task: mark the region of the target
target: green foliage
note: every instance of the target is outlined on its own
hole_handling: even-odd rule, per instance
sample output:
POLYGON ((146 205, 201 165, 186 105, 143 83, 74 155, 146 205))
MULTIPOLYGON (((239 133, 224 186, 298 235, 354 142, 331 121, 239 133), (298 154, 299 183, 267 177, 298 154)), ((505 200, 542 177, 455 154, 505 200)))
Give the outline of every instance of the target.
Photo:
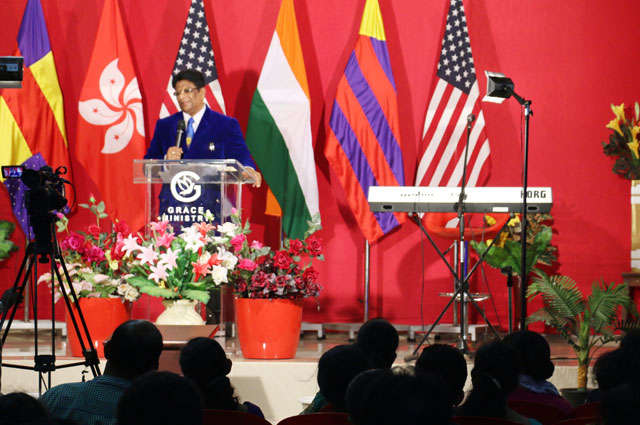
MULTIPOLYGON (((502 247, 493 245, 490 249, 487 243, 481 242, 471 241, 471 245, 478 254, 483 255, 488 249, 489 251, 485 256, 485 261, 491 266, 500 269, 510 266, 514 275, 521 275, 521 269, 522 247, 520 241, 510 240, 506 240, 502 247)), ((538 232, 533 237, 533 243, 528 244, 527 249, 526 275, 530 273, 538 262, 546 263, 555 260, 555 256, 548 252, 551 243, 552 233, 551 227, 547 226, 542 226, 538 232)))
POLYGON ((4 220, 0 220, 0 261, 8 258, 13 252, 18 250, 18 246, 13 243, 9 238, 15 229, 15 224, 12 222, 4 220))
POLYGON ((622 306, 637 318, 637 310, 628 293, 628 289, 625 284, 607 283, 603 281, 593 282, 591 294, 585 298, 574 280, 567 276, 549 276, 538 269, 527 290, 527 297, 529 300, 541 295, 544 305, 541 309, 529 315, 526 323, 531 323, 541 321, 558 331, 573 348, 576 354, 579 365, 588 365, 596 350, 604 344, 618 339, 619 335, 614 334, 616 330, 637 326, 637 319, 632 319, 622 322, 618 316, 619 311, 622 306))

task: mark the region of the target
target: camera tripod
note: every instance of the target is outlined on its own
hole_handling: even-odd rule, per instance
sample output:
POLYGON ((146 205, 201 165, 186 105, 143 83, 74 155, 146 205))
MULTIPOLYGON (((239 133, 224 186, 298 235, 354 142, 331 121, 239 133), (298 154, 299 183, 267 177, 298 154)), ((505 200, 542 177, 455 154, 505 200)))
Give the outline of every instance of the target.
POLYGON ((38 275, 38 263, 44 264, 49 263, 51 272, 51 289, 52 293, 51 312, 52 316, 51 325, 51 354, 39 354, 38 343, 38 303, 37 284, 33 285, 32 294, 33 298, 34 330, 34 366, 30 366, 2 363, 2 367, 9 367, 37 371, 39 375, 39 394, 42 394, 43 375, 47 373, 47 388, 51 388, 51 372, 57 369, 84 365, 89 367, 94 377, 100 375, 99 362, 96 349, 91 344, 91 338, 67 269, 55 237, 53 214, 48 213, 31 220, 35 231, 35 241, 28 242, 19 270, 12 288, 2 297, 4 305, 0 322, 0 329, 6 324, 2 338, 3 347, 20 303, 24 300, 24 294, 25 288, 29 281, 35 282, 34 277, 38 275), (56 280, 71 318, 74 329, 80 343, 84 357, 84 361, 57 366, 55 362, 55 348, 56 334, 54 318, 55 308, 55 300, 54 293, 56 280), (60 265, 67 283, 66 288, 56 262, 60 265), (69 295, 75 304, 76 308, 74 313, 69 295), (81 331, 76 317, 80 319, 81 331))

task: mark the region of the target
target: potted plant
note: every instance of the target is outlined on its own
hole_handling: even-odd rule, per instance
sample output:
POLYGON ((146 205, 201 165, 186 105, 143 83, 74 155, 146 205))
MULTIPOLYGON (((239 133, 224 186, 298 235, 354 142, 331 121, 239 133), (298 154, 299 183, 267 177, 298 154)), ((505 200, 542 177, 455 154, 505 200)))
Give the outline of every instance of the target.
MULTIPOLYGON (((128 225, 124 222, 116 221, 108 232, 101 229, 101 220, 107 217, 104 202, 96 203, 95 197, 91 195, 88 204, 80 204, 80 207, 87 209, 95 216, 97 222, 88 226, 86 231, 70 231, 69 220, 60 213, 56 223, 57 231, 65 235, 59 238, 61 254, 72 282, 67 282, 60 264, 56 264, 63 279, 64 291, 69 294, 69 284, 72 285, 92 338, 91 344, 97 349, 99 356, 103 356, 103 342, 118 325, 130 318, 131 303, 139 297, 139 291, 125 280, 129 274, 128 262, 124 259, 123 242, 130 233, 128 225)), ((71 311, 66 311, 68 333, 67 337, 73 356, 82 356, 81 347, 74 329, 70 314, 78 318, 77 308, 74 304, 71 311)), ((62 297, 60 283, 56 278, 54 286, 55 303, 62 297)), ((39 277, 38 283, 45 282, 51 286, 51 275, 48 271, 39 277)))
POLYGON ((322 289, 318 279, 318 273, 313 266, 314 259, 323 260, 321 241, 313 234, 322 228, 317 217, 308 222, 308 228, 302 240, 285 238, 282 249, 273 249, 256 240, 249 242, 250 225, 247 221, 243 227, 238 212, 231 215, 232 221, 220 228, 230 241, 226 247, 237 259, 237 264, 230 273, 229 282, 235 292, 236 321, 239 339, 243 354, 246 358, 291 358, 295 356, 299 338, 302 318, 302 299, 309 297, 318 297, 322 289))
POLYGON ((194 309, 198 302, 207 303, 210 297, 210 291, 219 287, 228 281, 228 272, 234 268, 237 261, 235 257, 224 248, 229 239, 224 236, 219 236, 214 225, 206 222, 192 224, 190 227, 183 227, 180 234, 175 233, 168 221, 149 223, 149 236, 131 235, 123 241, 123 251, 130 262, 129 267, 132 275, 126 280, 143 293, 162 298, 166 309, 155 322, 161 324, 189 325, 204 324, 202 318, 194 309))
POLYGON ((539 270, 527 289, 527 297, 530 301, 540 295, 544 304, 541 309, 531 314, 527 319, 527 323, 542 321, 559 332, 575 351, 578 364, 577 392, 581 394, 583 402, 586 395, 588 367, 596 351, 605 344, 621 337, 614 332, 632 326, 634 319, 622 323, 619 318, 620 308, 624 308, 637 318, 637 311, 630 297, 625 284, 607 283, 601 280, 593 283, 591 294, 585 297, 574 280, 567 276, 558 275, 550 276, 539 270))

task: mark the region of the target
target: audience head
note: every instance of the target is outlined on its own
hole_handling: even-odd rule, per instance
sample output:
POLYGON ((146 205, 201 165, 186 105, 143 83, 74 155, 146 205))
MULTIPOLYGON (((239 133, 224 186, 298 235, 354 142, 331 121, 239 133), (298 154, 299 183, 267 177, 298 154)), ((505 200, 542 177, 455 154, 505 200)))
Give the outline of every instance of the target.
POLYGON ((194 381, 202 394, 205 408, 210 409, 235 410, 238 404, 238 400, 234 394, 234 389, 227 375, 231 372, 232 361, 226 357, 224 350, 217 341, 209 338, 198 337, 189 341, 182 349, 180 355, 180 366, 184 376, 194 381))
POLYGON ((199 388, 203 388, 212 381, 218 378, 223 377, 229 374, 231 370, 232 362, 226 355, 223 349, 218 342, 210 338, 198 337, 190 340, 182 349, 180 353, 180 365, 183 375, 192 380, 197 384, 199 388))
POLYGON ((0 396, 0 424, 10 424, 14 425, 23 424, 34 422, 48 417, 47 410, 42 403, 33 397, 27 394, 19 392, 15 392, 0 396))
POLYGON ((464 388, 467 377, 467 366, 465 358, 460 350, 451 346, 443 344, 435 344, 425 348, 416 362, 415 370, 417 374, 428 373, 440 376, 447 387, 449 387, 449 393, 452 405, 457 405, 462 402, 464 395, 464 388))
POLYGON ((149 371, 158 370, 159 360, 163 346, 162 335, 153 323, 143 320, 129 320, 116 328, 112 335, 110 340, 105 343, 104 350, 107 361, 105 373, 118 376, 127 379, 132 379, 149 371))
POLYGON ((161 372, 153 371, 136 378, 131 385, 123 394, 118 402, 117 425, 201 425, 203 418, 203 406, 201 396, 194 383, 188 379, 170 372, 161 372))
POLYGON ((494 341, 479 348, 475 355, 473 368, 471 372, 472 389, 467 398, 460 408, 459 414, 463 416, 471 416, 504 417, 507 405, 507 396, 518 387, 519 361, 517 353, 508 345, 501 341, 494 341))
POLYGON ((599 389, 604 393, 624 383, 629 381, 631 377, 628 369, 629 365, 625 361, 625 354, 621 349, 617 349, 608 352, 599 357, 595 363, 593 368, 593 372, 599 389))
POLYGON ((383 318, 373 318, 364 323, 358 331, 356 339, 356 345, 360 347, 371 359, 375 368, 390 368, 396 357, 396 352, 399 342, 399 337, 397 331, 393 325, 383 318))
POLYGON ((542 381, 546 380, 552 376, 554 371, 554 365, 551 360, 550 355, 550 347, 546 339, 541 335, 532 331, 527 330, 510 334, 504 337, 503 341, 517 352, 520 362, 521 368, 520 373, 529 376, 537 381, 542 381))
POLYGON ((449 423, 452 409, 447 396, 442 390, 441 383, 437 377, 427 374, 417 374, 398 369, 376 369, 362 373, 356 377, 348 388, 347 399, 351 421, 356 425, 384 425, 395 423, 406 425, 444 425, 449 423))
POLYGON ((372 368, 370 360, 364 352, 357 345, 340 345, 330 349, 323 354, 319 360, 317 379, 320 391, 333 407, 335 411, 346 411, 345 396, 347 388, 352 379, 361 372, 372 368))

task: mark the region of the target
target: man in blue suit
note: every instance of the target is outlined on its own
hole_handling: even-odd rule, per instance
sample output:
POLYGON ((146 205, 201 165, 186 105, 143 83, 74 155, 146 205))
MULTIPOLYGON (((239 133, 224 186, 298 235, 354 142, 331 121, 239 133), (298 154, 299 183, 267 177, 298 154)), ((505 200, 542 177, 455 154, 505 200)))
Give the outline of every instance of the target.
MULTIPOLYGON (((255 187, 261 186, 261 174, 257 172, 237 120, 213 111, 205 105, 205 82, 203 74, 195 70, 185 70, 174 76, 172 82, 181 111, 170 116, 157 121, 152 141, 144 157, 146 159, 165 159, 169 160, 188 159, 237 159, 245 168, 244 177, 253 178, 255 187), (179 146, 176 146, 176 138, 180 121, 186 125, 179 146)), ((180 216, 171 209, 178 205, 167 186, 163 188, 160 197, 160 215, 168 214, 170 218, 180 216)), ((220 208, 212 204, 219 193, 210 190, 193 204, 194 211, 201 211, 201 208, 208 209, 217 216, 220 208)), ((202 221, 200 220, 177 220, 172 219, 168 221, 202 221)))

